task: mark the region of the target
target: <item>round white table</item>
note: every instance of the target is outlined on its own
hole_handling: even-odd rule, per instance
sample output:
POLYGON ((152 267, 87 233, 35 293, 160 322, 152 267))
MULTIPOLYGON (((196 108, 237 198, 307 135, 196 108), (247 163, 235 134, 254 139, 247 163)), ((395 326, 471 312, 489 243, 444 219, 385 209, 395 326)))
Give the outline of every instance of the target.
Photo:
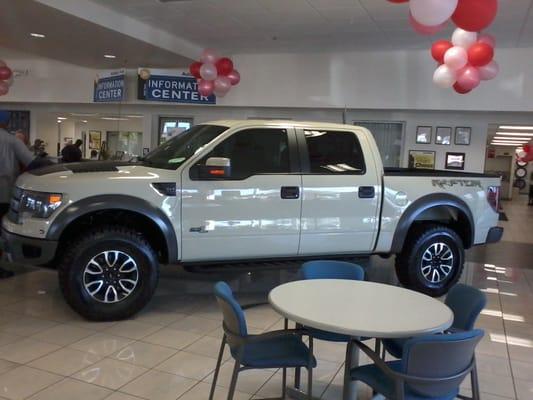
MULTIPOLYGON (((453 322, 453 313, 444 303, 423 294, 402 288, 384 284, 362 281, 326 279, 324 280, 304 280, 287 283, 274 288, 269 295, 269 302, 276 311, 287 319, 305 326, 352 337, 356 339, 360 337, 384 338, 403 338, 441 332, 449 328, 453 322)), ((343 398, 354 399, 353 386, 350 390, 346 386, 343 398)), ((352 361, 357 361, 357 353, 352 361)))

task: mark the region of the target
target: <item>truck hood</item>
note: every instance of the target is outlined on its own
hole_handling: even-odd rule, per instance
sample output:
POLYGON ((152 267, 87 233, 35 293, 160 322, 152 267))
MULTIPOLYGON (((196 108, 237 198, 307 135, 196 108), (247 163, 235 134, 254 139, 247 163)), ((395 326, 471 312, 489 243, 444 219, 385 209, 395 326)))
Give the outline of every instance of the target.
POLYGON ((30 190, 59 192, 60 193, 73 191, 78 192, 89 188, 93 191, 122 192, 141 186, 145 187, 155 182, 176 182, 179 172, 175 170, 166 170, 152 167, 141 163, 119 162, 106 162, 86 162, 52 165, 25 173, 17 181, 17 186, 30 190))

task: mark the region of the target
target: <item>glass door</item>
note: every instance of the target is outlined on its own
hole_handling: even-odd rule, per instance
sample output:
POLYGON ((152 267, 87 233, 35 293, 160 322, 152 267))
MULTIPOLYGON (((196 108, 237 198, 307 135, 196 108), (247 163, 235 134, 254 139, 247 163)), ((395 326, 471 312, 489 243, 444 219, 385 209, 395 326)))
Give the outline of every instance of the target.
POLYGON ((159 145, 186 130, 191 128, 193 124, 193 118, 173 117, 159 117, 159 126, 158 145, 159 145))

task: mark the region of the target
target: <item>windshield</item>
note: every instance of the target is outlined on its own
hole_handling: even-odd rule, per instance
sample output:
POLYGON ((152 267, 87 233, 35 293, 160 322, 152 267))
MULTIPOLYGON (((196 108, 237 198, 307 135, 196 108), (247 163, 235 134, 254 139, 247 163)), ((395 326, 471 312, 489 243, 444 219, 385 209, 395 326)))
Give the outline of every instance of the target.
POLYGON ((144 157, 142 161, 152 166, 169 169, 177 169, 180 165, 229 128, 228 127, 212 125, 197 125, 173 138, 167 141, 144 157))

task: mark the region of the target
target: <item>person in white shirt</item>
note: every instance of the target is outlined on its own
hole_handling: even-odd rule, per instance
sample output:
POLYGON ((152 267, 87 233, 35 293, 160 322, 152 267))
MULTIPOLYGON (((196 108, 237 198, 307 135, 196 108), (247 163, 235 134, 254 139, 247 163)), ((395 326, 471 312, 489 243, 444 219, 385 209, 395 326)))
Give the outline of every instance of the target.
MULTIPOLYGON (((35 156, 31 153, 25 144, 14 135, 10 134, 6 129, 8 125, 10 117, 10 113, 6 111, 0 111, 0 219, 8 212, 9 208, 10 199, 14 184, 18 176, 21 172, 21 167, 25 168, 31 163, 35 156)), ((11 277, 13 273, 4 269, 0 268, 0 279, 11 277)))

